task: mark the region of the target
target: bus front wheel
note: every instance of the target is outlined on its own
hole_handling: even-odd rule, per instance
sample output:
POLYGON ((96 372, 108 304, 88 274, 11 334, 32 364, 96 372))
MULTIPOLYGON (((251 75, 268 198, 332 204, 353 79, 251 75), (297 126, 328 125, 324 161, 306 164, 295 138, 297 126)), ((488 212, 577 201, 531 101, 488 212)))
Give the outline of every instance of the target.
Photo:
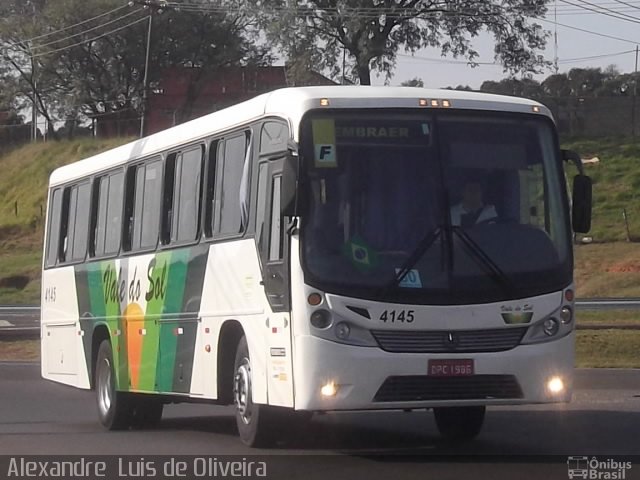
POLYGON ((480 432, 484 421, 486 408, 485 406, 472 406, 470 407, 442 407, 434 408, 434 414, 437 427, 440 433, 445 439, 453 441, 461 441, 470 440, 476 437, 480 432))
POLYGON ((130 425, 132 409, 131 400, 125 393, 117 391, 115 385, 115 373, 112 349, 109 340, 103 340, 99 347, 97 358, 96 371, 95 375, 96 381, 96 395, 99 418, 103 426, 110 430, 117 430, 126 428, 130 425))
POLYGON ((273 443, 272 416, 270 406, 254 404, 252 396, 252 376, 251 365, 246 338, 243 336, 239 342, 236 353, 234 365, 233 396, 236 409, 236 423, 241 441, 246 445, 252 447, 265 447, 273 443))

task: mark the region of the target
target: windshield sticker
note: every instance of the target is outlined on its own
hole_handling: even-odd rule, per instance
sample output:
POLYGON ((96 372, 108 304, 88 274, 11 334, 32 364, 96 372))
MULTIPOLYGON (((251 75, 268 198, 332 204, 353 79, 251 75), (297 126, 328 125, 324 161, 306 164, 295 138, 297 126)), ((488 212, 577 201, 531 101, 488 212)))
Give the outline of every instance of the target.
POLYGON ((377 267, 378 263, 378 256, 376 251, 372 249, 359 237, 355 236, 344 245, 344 253, 351 261, 354 266, 359 270, 365 272, 377 267))
MULTIPOLYGON (((406 273, 402 279, 398 284, 399 287, 410 288, 422 288, 422 284, 419 272, 417 269, 412 269, 406 273)), ((400 273, 401 269, 399 268, 395 268, 396 275, 400 273)))
POLYGON ((312 125, 314 148, 314 159, 316 168, 333 168, 337 167, 336 140, 335 123, 333 119, 313 119, 312 125))

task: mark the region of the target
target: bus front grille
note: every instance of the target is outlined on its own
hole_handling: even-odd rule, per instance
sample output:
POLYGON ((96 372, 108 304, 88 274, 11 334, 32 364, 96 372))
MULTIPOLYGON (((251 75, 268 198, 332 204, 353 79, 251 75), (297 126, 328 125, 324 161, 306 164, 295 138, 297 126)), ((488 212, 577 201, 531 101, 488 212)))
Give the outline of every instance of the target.
POLYGON ((511 328, 476 330, 424 331, 372 330, 372 333, 378 344, 385 351, 397 353, 456 353, 495 352, 508 350, 518 346, 528 327, 519 327, 511 328))
POLYGON ((453 400, 517 399, 523 398, 522 390, 515 377, 511 375, 476 375, 453 377, 435 377, 424 375, 417 375, 413 376, 392 376, 387 378, 375 395, 374 402, 403 402, 453 400))

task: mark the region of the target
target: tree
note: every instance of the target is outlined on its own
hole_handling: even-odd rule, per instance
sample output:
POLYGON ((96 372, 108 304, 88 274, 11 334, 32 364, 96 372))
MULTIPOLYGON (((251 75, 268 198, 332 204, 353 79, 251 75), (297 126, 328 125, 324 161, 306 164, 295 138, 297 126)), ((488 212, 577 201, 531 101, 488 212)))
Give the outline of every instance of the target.
POLYGON ((566 97, 571 95, 571 87, 567 75, 563 73, 564 74, 555 74, 551 75, 544 80, 541 85, 544 95, 557 98, 562 97, 566 97))
POLYGON ((522 72, 528 73, 537 72, 548 63, 536 51, 544 47, 547 35, 540 25, 529 20, 545 13, 547 0, 487 0, 480 2, 473 0, 299 0, 294 4, 287 0, 250 0, 270 38, 282 47, 284 55, 292 62, 300 58, 306 59, 308 68, 329 69, 334 76, 341 72, 343 62, 351 75, 365 85, 371 84, 371 70, 377 70, 390 78, 400 49, 413 53, 422 48, 437 48, 443 56, 464 57, 473 65, 478 56, 470 41, 484 31, 490 33, 495 39, 494 57, 511 73, 522 72))
POLYGON ((5 46, 4 64, 11 68, 21 109, 27 107, 35 96, 39 112, 47 118, 52 129, 56 120, 65 122, 67 132, 72 132, 84 116, 101 116, 106 115, 134 117, 141 114, 144 89, 143 83, 147 42, 148 15, 153 14, 153 35, 150 48, 149 86, 159 80, 164 70, 170 67, 184 67, 189 83, 188 95, 177 119, 188 118, 207 73, 220 67, 269 61, 265 47, 255 47, 253 41, 257 31, 244 13, 236 10, 229 12, 213 8, 208 1, 189 1, 185 10, 167 9, 160 15, 159 3, 149 0, 147 10, 138 4, 129 5, 120 0, 67 0, 63 2, 52 0, 2 0, 8 2, 0 7, 7 21, 0 24, 0 47, 5 46))
POLYGON ((483 82, 480 88, 480 91, 490 93, 530 98, 540 98, 542 95, 542 91, 540 83, 530 78, 522 78, 524 79, 508 78, 498 81, 500 82, 490 81, 483 82))
POLYGON ((419 87, 423 88, 424 84, 423 80, 417 77, 412 79, 405 81, 401 83, 401 86, 415 87, 419 87))

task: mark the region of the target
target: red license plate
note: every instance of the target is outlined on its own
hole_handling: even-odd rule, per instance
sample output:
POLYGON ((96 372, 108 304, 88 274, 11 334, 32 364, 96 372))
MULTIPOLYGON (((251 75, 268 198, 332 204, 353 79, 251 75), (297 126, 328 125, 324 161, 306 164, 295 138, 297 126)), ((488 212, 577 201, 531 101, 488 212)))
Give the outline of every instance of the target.
POLYGON ((474 374, 474 359, 433 359, 428 361, 428 375, 435 376, 466 376, 474 374))

